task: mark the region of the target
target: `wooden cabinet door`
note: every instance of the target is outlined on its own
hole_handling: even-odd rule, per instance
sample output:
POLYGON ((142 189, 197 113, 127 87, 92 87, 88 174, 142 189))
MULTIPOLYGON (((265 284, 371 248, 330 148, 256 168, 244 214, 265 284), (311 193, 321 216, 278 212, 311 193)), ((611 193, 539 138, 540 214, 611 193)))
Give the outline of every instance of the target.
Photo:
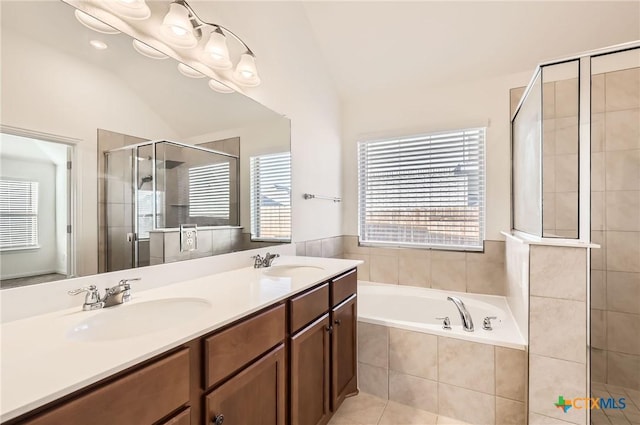
POLYGON ((284 425, 286 412, 285 408, 286 390, 286 369, 284 344, 281 344, 206 396, 206 417, 205 424, 246 425, 284 425))
POLYGON ((354 294, 344 302, 332 310, 332 324, 333 328, 332 337, 332 384, 331 401, 332 411, 336 411, 346 396, 357 392, 357 296, 354 294))
POLYGON ((291 425, 317 425, 327 423, 330 418, 330 389, 329 385, 330 375, 330 329, 329 314, 325 314, 317 320, 291 338, 290 374, 291 378, 291 425))

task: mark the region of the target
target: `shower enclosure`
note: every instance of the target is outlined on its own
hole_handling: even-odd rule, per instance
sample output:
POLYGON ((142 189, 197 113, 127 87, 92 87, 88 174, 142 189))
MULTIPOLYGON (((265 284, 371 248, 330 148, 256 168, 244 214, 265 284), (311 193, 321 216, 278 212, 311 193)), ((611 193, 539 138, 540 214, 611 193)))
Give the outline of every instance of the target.
POLYGON ((591 249, 586 302, 588 386, 592 398, 625 398, 627 409, 591 409, 588 416, 592 424, 637 423, 640 417, 640 42, 634 42, 540 65, 525 92, 512 120, 512 228, 548 243, 594 243, 600 245, 600 249, 591 249))
POLYGON ((153 141, 120 148, 105 152, 105 188, 106 200, 104 209, 106 228, 106 272, 150 265, 150 232, 159 229, 175 229, 184 224, 195 224, 199 226, 239 226, 238 192, 239 168, 237 156, 192 145, 167 141, 153 141))

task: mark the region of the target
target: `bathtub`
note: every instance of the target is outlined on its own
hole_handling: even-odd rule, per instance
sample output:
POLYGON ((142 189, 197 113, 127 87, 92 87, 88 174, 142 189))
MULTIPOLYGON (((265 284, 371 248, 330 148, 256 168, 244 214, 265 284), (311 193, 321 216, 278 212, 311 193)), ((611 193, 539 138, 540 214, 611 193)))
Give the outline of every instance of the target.
POLYGON ((469 341, 522 350, 526 349, 526 343, 511 312, 505 297, 404 286, 358 281, 358 320, 362 322, 469 341), (463 330, 459 313, 454 304, 446 298, 451 295, 458 297, 463 301, 473 320, 475 332, 468 332, 463 330), (489 316, 497 316, 492 322, 493 331, 483 330, 483 319, 489 316), (443 329, 441 320, 435 318, 449 316, 452 330, 443 329))

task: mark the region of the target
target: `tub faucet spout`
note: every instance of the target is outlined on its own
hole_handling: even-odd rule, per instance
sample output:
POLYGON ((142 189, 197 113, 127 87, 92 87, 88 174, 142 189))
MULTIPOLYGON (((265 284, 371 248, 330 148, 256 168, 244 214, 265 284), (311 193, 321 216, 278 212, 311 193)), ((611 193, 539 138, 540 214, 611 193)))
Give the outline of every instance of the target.
POLYGON ((450 296, 446 298, 448 301, 452 301, 458 310, 461 318, 464 330, 468 332, 474 332, 474 327, 471 315, 470 315, 461 299, 457 297, 450 296))

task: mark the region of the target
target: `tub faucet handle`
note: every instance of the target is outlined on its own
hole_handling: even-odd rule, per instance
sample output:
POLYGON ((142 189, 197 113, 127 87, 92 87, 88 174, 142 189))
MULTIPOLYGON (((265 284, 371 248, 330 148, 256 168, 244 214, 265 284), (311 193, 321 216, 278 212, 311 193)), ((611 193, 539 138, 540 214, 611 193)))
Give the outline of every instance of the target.
POLYGON ((488 316, 484 318, 483 323, 483 329, 486 330, 490 331, 493 329, 492 326, 491 320, 494 320, 498 318, 495 316, 488 316))
POLYGON ((436 320, 441 320, 443 321, 443 325, 442 328, 446 330, 451 330, 450 319, 448 316, 446 317, 436 317, 436 320))

